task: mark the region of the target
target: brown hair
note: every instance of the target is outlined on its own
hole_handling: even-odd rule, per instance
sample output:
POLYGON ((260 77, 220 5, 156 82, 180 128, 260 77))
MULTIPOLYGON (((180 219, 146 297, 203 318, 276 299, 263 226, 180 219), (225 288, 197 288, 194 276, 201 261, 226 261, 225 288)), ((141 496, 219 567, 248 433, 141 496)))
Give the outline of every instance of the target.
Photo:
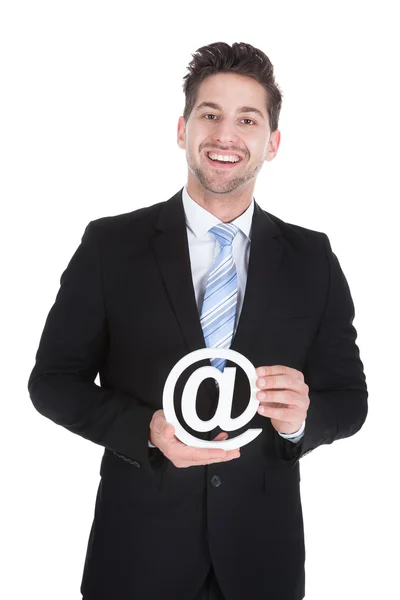
POLYGON ((267 109, 271 131, 277 130, 282 101, 282 93, 275 81, 272 63, 262 51, 249 44, 241 42, 230 45, 224 42, 216 42, 200 48, 192 55, 193 59, 187 67, 188 72, 184 77, 183 89, 185 94, 184 118, 187 122, 195 103, 197 94, 200 83, 208 76, 213 74, 230 72, 251 77, 263 86, 267 94, 267 109))

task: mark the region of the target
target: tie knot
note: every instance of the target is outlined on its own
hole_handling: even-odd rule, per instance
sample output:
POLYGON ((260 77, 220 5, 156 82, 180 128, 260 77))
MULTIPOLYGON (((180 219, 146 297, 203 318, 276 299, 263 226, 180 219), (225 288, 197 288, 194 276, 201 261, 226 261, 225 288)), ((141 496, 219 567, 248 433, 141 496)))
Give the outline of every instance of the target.
POLYGON ((209 230, 218 240, 221 246, 231 245, 235 236, 239 230, 237 226, 231 223, 220 223, 209 230))

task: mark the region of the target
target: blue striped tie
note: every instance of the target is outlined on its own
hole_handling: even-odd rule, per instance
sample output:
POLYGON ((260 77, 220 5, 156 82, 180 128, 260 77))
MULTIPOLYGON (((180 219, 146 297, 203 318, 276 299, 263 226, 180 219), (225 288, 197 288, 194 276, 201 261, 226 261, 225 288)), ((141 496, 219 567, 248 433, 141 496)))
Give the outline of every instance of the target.
MULTIPOLYGON (((231 223, 220 223, 209 230, 219 242, 221 248, 208 277, 200 320, 202 327, 206 346, 214 348, 229 348, 232 340, 235 322, 237 301, 237 275, 232 252, 232 241, 239 229, 231 223)), ((210 363, 222 372, 226 363, 226 359, 212 358, 210 363)))

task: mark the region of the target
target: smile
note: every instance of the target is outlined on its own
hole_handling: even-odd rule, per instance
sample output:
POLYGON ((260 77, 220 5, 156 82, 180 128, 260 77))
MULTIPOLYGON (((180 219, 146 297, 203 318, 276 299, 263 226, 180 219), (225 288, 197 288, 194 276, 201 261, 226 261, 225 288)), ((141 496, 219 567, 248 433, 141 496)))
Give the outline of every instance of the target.
POLYGON ((227 169, 232 168, 242 160, 239 156, 233 154, 231 155, 225 155, 214 152, 208 151, 210 152, 206 152, 206 158, 209 163, 214 167, 220 169, 227 169))

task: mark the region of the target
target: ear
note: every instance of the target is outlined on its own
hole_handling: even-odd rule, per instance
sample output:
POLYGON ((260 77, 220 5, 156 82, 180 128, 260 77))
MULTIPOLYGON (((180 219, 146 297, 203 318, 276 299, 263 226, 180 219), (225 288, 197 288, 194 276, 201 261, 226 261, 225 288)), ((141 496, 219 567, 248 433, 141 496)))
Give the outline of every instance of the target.
POLYGON ((277 154, 280 143, 280 130, 276 130, 271 133, 271 134, 266 153, 265 160, 267 161, 271 161, 276 155, 277 154))
POLYGON ((178 145, 181 149, 185 149, 186 147, 186 124, 183 116, 180 116, 178 122, 177 141, 178 145))

